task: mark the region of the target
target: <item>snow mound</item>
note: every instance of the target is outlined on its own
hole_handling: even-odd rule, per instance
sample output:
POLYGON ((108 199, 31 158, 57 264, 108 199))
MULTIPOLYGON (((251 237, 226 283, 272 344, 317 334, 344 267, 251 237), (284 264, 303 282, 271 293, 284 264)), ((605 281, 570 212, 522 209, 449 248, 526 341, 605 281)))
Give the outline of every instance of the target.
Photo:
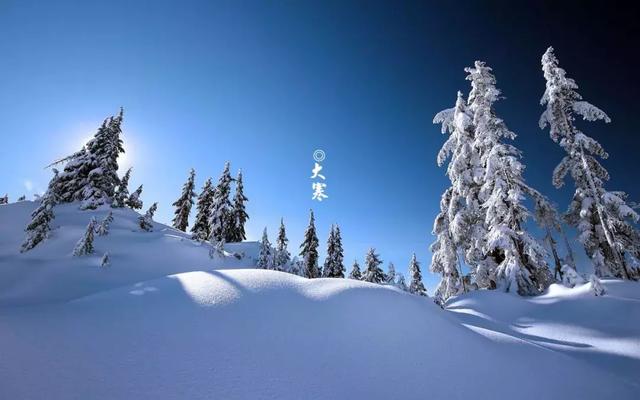
POLYGON ((221 268, 251 268, 255 266, 257 243, 253 242, 230 244, 225 247, 226 252, 245 255, 241 260, 233 256, 211 260, 209 256, 210 244, 191 241, 188 234, 156 222, 152 232, 141 231, 138 224, 139 214, 131 209, 103 207, 93 211, 80 211, 77 204, 62 204, 55 207, 55 217, 50 238, 28 252, 20 253, 20 246, 25 236, 24 229, 38 203, 27 201, 5 205, 0 205, 0 306, 49 303, 53 301, 64 301, 125 285, 177 273, 202 269, 221 268), (88 256, 72 257, 73 248, 85 231, 90 219, 94 216, 99 223, 109 212, 113 212, 114 219, 107 236, 95 236, 95 253, 88 256), (100 268, 100 261, 105 252, 109 252, 110 264, 106 269, 100 268))
POLYGON ((48 306, 6 308, 0 315, 0 390, 4 398, 99 399, 130 398, 183 399, 410 399, 439 398, 600 399, 604 398, 633 399, 638 388, 563 354, 521 342, 496 343, 462 326, 451 313, 444 312, 427 298, 411 295, 390 287, 343 279, 308 279, 270 270, 200 270, 177 274, 103 292, 65 303, 48 306))

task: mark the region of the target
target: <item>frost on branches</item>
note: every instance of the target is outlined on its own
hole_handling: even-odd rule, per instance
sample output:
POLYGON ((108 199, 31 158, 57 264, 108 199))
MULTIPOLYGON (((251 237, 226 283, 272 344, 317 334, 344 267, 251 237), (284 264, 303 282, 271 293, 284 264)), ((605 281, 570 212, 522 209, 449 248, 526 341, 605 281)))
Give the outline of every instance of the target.
POLYGON ((225 241, 229 238, 231 217, 230 219, 231 211, 230 192, 232 179, 230 173, 230 166, 228 162, 225 164, 223 172, 219 179, 218 184, 213 194, 212 202, 209 220, 209 228, 210 234, 209 239, 213 245, 218 242, 225 241))
POLYGON ((317 250, 319 243, 316 232, 315 225, 315 220, 313 210, 310 210, 309 224, 305 232, 303 242, 300 247, 300 256, 302 256, 304 276, 308 278, 316 278, 320 277, 320 273, 318 265, 318 250, 317 250))
POLYGON ((599 277, 614 277, 628 279, 638 279, 639 272, 636 266, 640 257, 640 236, 632 223, 638 222, 639 216, 626 202, 628 196, 623 192, 609 192, 604 187, 604 182, 609 179, 609 174, 597 159, 606 159, 608 155, 599 143, 579 130, 575 125, 576 115, 587 121, 611 121, 605 112, 583 100, 581 95, 577 92, 578 86, 574 80, 567 77, 550 47, 542 57, 542 68, 546 82, 546 89, 540 103, 547 107, 540 117, 540 129, 549 126, 550 137, 567 153, 553 172, 553 184, 558 188, 563 186, 566 175, 570 174, 574 182, 575 192, 565 217, 566 221, 578 230, 579 238, 594 266, 595 274, 599 277))
POLYGON ((272 250, 270 242, 268 238, 266 226, 263 231, 262 239, 259 244, 259 252, 257 264, 257 268, 266 269, 274 269, 272 250))
POLYGON ((323 277, 340 278, 344 278, 345 267, 343 261, 344 257, 341 239, 340 228, 336 225, 332 225, 331 228, 327 244, 327 257, 324 264, 323 273, 323 277))
POLYGON ((359 264, 357 260, 354 260, 351 271, 349 275, 349 279, 360 280, 362 280, 362 277, 360 268, 359 264))
POLYGON ((408 270, 411 278, 411 281, 409 287, 409 293, 416 294, 422 296, 427 296, 427 292, 422 281, 422 276, 419 263, 417 260, 415 253, 412 256, 408 270))
POLYGON ((47 238, 51 229, 50 225, 54 218, 53 208, 55 204, 55 195, 53 191, 53 185, 56 183, 57 171, 54 169, 55 174, 49 184, 48 190, 45 193, 40 200, 40 204, 31 214, 32 219, 26 228, 27 235, 21 246, 21 253, 30 250, 47 238))
POLYGON ((383 271, 380 267, 383 261, 380 259, 379 255, 375 253, 375 248, 370 248, 367 253, 365 259, 365 269, 363 273, 362 280, 369 282, 376 283, 383 283, 385 279, 385 275, 383 271))
POLYGON ((229 231, 227 235, 227 241, 232 242, 241 242, 246 239, 245 225, 249 217, 247 213, 245 203, 249 200, 244 194, 243 176, 241 170, 236 177, 236 186, 230 217, 231 221, 229 225, 229 231))
POLYGON ((275 258, 275 264, 276 269, 283 271, 289 271, 291 262, 291 256, 287 248, 288 244, 288 239, 286 235, 286 231, 283 219, 281 217, 281 221, 276 241, 275 258))
POLYGON ((139 225, 142 230, 145 231, 149 232, 153 230, 153 217, 157 208, 157 203, 153 203, 151 207, 149 208, 145 214, 145 215, 139 217, 139 225))
POLYGON ((208 178, 203 187, 201 194, 198 196, 196 206, 197 211, 195 221, 191 230, 194 240, 205 241, 209 238, 210 234, 209 222, 211 210, 211 206, 213 202, 214 191, 211 178, 208 178))
POLYGON ((81 256, 91 254, 94 252, 93 242, 94 238, 94 234, 96 223, 95 217, 92 217, 86 229, 85 233, 81 239, 77 243, 73 251, 73 256, 81 256))

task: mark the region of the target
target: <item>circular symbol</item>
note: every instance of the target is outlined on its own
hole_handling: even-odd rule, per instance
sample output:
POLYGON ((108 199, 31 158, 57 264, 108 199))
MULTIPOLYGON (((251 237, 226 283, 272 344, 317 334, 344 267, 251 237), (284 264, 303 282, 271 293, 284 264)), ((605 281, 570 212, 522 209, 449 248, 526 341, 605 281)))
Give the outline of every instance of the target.
POLYGON ((315 150, 313 154, 313 157, 316 162, 322 162, 325 158, 326 156, 324 151, 319 149, 317 150, 315 150))

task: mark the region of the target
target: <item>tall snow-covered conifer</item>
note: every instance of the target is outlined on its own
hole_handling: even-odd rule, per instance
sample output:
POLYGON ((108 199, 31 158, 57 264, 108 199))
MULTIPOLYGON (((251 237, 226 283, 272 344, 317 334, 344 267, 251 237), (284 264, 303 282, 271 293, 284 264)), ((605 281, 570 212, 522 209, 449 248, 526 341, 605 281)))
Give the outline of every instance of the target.
POLYGON ((143 189, 143 185, 140 185, 129 197, 127 200, 127 206, 135 210, 141 209, 143 207, 143 203, 140 197, 142 193, 143 189))
POLYGON ((354 260, 351 271, 349 275, 350 280, 351 279, 358 280, 362 280, 362 276, 359 264, 357 260, 354 260))
POLYGON ((411 278, 411 281, 409 287, 409 292, 415 294, 423 296, 427 295, 426 289, 422 281, 422 276, 420 268, 420 264, 417 260, 415 253, 412 256, 408 270, 411 278))
POLYGON ((318 265, 318 250, 317 250, 319 243, 316 232, 315 225, 315 220, 313 210, 310 210, 310 215, 309 224, 305 232, 303 242, 300 247, 301 250, 300 255, 302 257, 304 265, 304 275, 308 278, 318 278, 320 275, 318 265))
POLYGON ((637 265, 640 254, 640 236, 632 222, 638 222, 639 215, 626 203, 627 195, 623 192, 606 191, 603 183, 609 179, 609 174, 597 159, 605 159, 609 156, 599 143, 579 130, 575 125, 576 115, 587 121, 603 120, 608 123, 610 119, 604 111, 583 100, 581 95, 577 92, 578 86, 574 80, 567 77, 564 69, 560 68, 551 46, 542 57, 542 68, 546 82, 546 89, 540 103, 547 107, 540 117, 540 129, 549 126, 551 139, 559 145, 567 154, 553 171, 553 184, 558 188, 563 186, 566 175, 570 174, 574 182, 575 192, 564 219, 579 231, 579 238, 594 266, 595 274, 599 277, 615 277, 629 279, 637 279, 639 271, 630 265, 637 265))
POLYGON ((227 241, 232 242, 239 242, 246 240, 245 225, 249 217, 246 211, 245 203, 249 199, 244 195, 243 178, 242 171, 239 171, 236 180, 236 187, 230 216, 231 222, 228 231, 227 241))
POLYGON ((206 241, 210 235, 209 221, 211 213, 211 205, 213 204, 214 190, 211 178, 208 178, 204 185, 200 194, 197 199, 196 207, 197 211, 195 221, 192 227, 191 231, 195 240, 206 241))
POLYGON ((288 239, 286 234, 285 226, 282 217, 276 241, 276 268, 280 270, 287 270, 291 260, 291 256, 287 248, 288 244, 288 239))
POLYGON ((115 208, 119 208, 127 206, 127 201, 130 195, 128 187, 129 182, 131 174, 132 168, 129 168, 121 179, 115 191, 113 200, 111 206, 115 208))
POLYGON ((54 169, 54 176, 50 182, 47 190, 40 200, 40 204, 31 214, 32 219, 26 228, 27 235, 21 246, 21 253, 30 250, 47 238, 51 229, 50 225, 55 216, 53 210, 56 203, 55 200, 54 186, 57 179, 58 171, 54 169))
POLYGON ((213 201, 211 207, 211 212, 209 222, 210 235, 209 239, 214 244, 218 242, 225 241, 229 235, 231 218, 230 217, 231 209, 230 194, 232 178, 229 171, 230 167, 228 161, 224 167, 223 173, 220 177, 213 195, 213 201))
POLYGON ((274 269, 275 267, 273 264, 273 258, 271 245, 268 238, 267 229, 265 226, 259 248, 259 254, 257 264, 257 268, 266 269, 274 269))
POLYGON ((436 235, 436 241, 431 245, 432 259, 430 268, 431 272, 442 275, 440 281, 436 289, 435 296, 438 302, 445 301, 449 298, 458 294, 463 290, 463 283, 458 269, 459 265, 458 253, 450 230, 449 217, 450 203, 452 199, 453 188, 449 188, 442 196, 440 204, 440 211, 434 223, 433 234, 436 235))
POLYGON ((339 227, 335 225, 332 225, 327 243, 327 257, 324 264, 323 271, 323 277, 344 278, 343 252, 339 227))
POLYGON ((173 228, 186 232, 189 222, 188 222, 195 195, 194 189, 195 185, 195 170, 191 168, 187 182, 183 186, 181 196, 172 205, 176 207, 173 222, 173 228))
POLYGON ((147 211, 144 215, 139 217, 139 225, 142 230, 147 231, 152 231, 153 227, 153 217, 157 209, 157 202, 152 204, 152 205, 147 211))

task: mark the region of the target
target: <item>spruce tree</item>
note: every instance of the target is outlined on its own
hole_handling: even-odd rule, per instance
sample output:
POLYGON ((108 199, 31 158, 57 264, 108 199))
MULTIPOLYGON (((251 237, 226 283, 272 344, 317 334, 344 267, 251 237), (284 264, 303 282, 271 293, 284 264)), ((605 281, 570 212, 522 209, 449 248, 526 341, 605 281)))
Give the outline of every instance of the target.
POLYGON ((227 162, 214 192, 209 223, 210 234, 209 239, 212 244, 221 241, 226 241, 230 231, 230 220, 231 204, 229 199, 230 193, 230 187, 232 180, 229 170, 230 164, 227 162))
POLYGON ((379 255, 375 253, 375 248, 370 248, 366 254, 365 263, 365 269, 363 275, 362 280, 369 282, 376 283, 380 283, 384 282, 385 278, 384 272, 380 267, 383 261, 379 257, 379 255))
POLYGON ((598 142, 584 133, 575 126, 576 115, 587 121, 604 120, 607 124, 611 120, 604 111, 583 100, 581 95, 577 92, 578 86, 574 80, 567 77, 564 69, 560 68, 552 47, 549 47, 542 58, 542 68, 546 82, 546 89, 540 103, 547 107, 540 117, 540 128, 544 129, 548 125, 550 129, 550 136, 567 154, 553 171, 553 185, 558 188, 563 186, 566 175, 570 174, 574 181, 575 191, 564 220, 579 231, 579 239, 594 266, 595 274, 599 277, 614 277, 628 279, 637 279, 639 273, 630 265, 637 265, 640 254, 640 236, 634 225, 639 219, 639 215, 626 203, 627 193, 607 191, 604 187, 604 182, 610 178, 608 173, 598 160, 608 158, 608 154, 598 142))
POLYGON ((144 231, 152 231, 153 227, 153 216, 157 209, 157 203, 153 203, 152 205, 142 217, 141 215, 138 219, 140 228, 144 231))
POLYGON ((422 281, 422 276, 420 268, 420 264, 417 260, 415 253, 413 253, 411 261, 409 267, 409 272, 411 279, 409 287, 409 292, 416 295, 426 296, 427 292, 422 281))
POLYGON ((340 227, 336 223, 334 230, 334 249, 331 273, 327 275, 328 277, 339 278, 344 278, 345 274, 344 257, 344 252, 342 242, 340 227))
POLYGON ((143 189, 143 185, 140 185, 129 197, 127 200, 127 206, 135 210, 141 209, 143 207, 143 203, 140 197, 143 189))
POLYGON ((245 226, 246 222, 249 218, 246 209, 245 203, 249 199, 244 195, 243 180, 243 176, 241 171, 239 171, 236 180, 236 188, 231 211, 231 222, 229 228, 228 240, 232 242, 240 242, 246 239, 245 226))
POLYGON ((469 108, 473 115, 474 137, 474 147, 479 148, 483 169, 483 182, 480 192, 480 197, 487 234, 484 246, 484 252, 491 262, 476 270, 476 281, 479 285, 488 286, 496 285, 505 291, 516 291, 521 295, 535 295, 546 289, 553 280, 546 261, 546 252, 541 244, 523 228, 530 214, 524 203, 525 196, 531 189, 525 182, 523 176, 524 165, 520 162, 521 154, 519 150, 505 141, 515 139, 516 134, 508 129, 504 121, 497 116, 494 110, 494 103, 500 99, 500 92, 495 85, 496 81, 491 69, 482 62, 476 61, 474 67, 466 68, 472 88, 469 98, 469 108))
POLYGON ((73 256, 81 256, 91 254, 94 252, 93 242, 94 238, 94 233, 96 225, 96 221, 95 217, 92 217, 88 225, 82 238, 77 242, 75 247, 73 251, 73 256))
POLYGON ((361 274, 360 267, 357 260, 354 260, 354 262, 352 266, 352 269, 349 275, 350 280, 351 279, 358 280, 362 280, 362 276, 361 274))
POLYGON ((302 257, 304 265, 304 276, 308 278, 318 278, 320 275, 318 265, 318 252, 317 250, 319 243, 316 233, 315 224, 315 220, 313 210, 310 210, 310 215, 309 224, 305 232, 303 242, 300 247, 301 249, 300 256, 302 257))
POLYGON ((287 248, 288 244, 288 240, 286 234, 285 226, 282 217, 276 242, 276 265, 277 269, 282 270, 287 270, 291 260, 291 256, 287 248))
POLYGON ((211 213, 211 206, 213 202, 214 191, 211 178, 208 178, 204 185, 202 190, 197 200, 196 207, 197 211, 195 221, 191 231, 195 240, 204 241, 208 239, 210 235, 209 221, 211 213))
POLYGON ((393 285, 396 281, 396 275, 397 275, 393 261, 388 264, 387 272, 385 275, 385 283, 393 285))
POLYGON ((266 269, 274 269, 273 262, 273 258, 271 246, 267 233, 267 229, 265 226, 259 248, 259 254, 257 264, 257 268, 266 269))
POLYGON ((32 219, 26 228, 27 235, 21 246, 21 253, 30 250, 47 238, 51 229, 50 225, 55 217, 53 210, 55 203, 55 196, 53 187, 56 181, 57 174, 57 170, 53 169, 55 174, 50 182, 47 190, 40 200, 40 204, 31 214, 32 219))
POLYGON ((443 195, 440 202, 440 212, 436 218, 433 229, 433 234, 436 235, 436 241, 431 245, 432 259, 430 268, 431 272, 440 274, 441 278, 435 292, 435 297, 441 301, 445 301, 449 298, 458 294, 464 290, 463 281, 458 270, 460 261, 459 262, 457 247, 454 241, 450 228, 450 220, 449 213, 452 208, 451 201, 453 196, 454 188, 449 188, 443 195))
POLYGON ((194 190, 195 182, 195 171, 192 167, 190 171, 189 177, 187 181, 183 186, 181 196, 172 205, 176 207, 175 214, 173 221, 173 228, 186 232, 189 222, 189 217, 194 200, 195 194, 194 190))
POLYGON ((327 256, 324 263, 322 273, 322 277, 329 277, 333 272, 333 266, 335 255, 335 228, 333 224, 331 227, 329 236, 327 242, 327 256))
POLYGON ((108 234, 109 232, 110 223, 114 220, 113 215, 111 211, 107 214, 107 215, 96 228, 96 234, 99 236, 104 236, 108 234))
POLYGON ((396 282, 395 281, 395 286, 404 291, 408 291, 409 289, 406 284, 406 282, 404 274, 398 272, 396 282))
POLYGON ((121 208, 127 206, 127 201, 130 195, 129 193, 128 186, 131 174, 132 168, 129 168, 121 179, 115 191, 113 200, 111 206, 115 208, 121 208))

